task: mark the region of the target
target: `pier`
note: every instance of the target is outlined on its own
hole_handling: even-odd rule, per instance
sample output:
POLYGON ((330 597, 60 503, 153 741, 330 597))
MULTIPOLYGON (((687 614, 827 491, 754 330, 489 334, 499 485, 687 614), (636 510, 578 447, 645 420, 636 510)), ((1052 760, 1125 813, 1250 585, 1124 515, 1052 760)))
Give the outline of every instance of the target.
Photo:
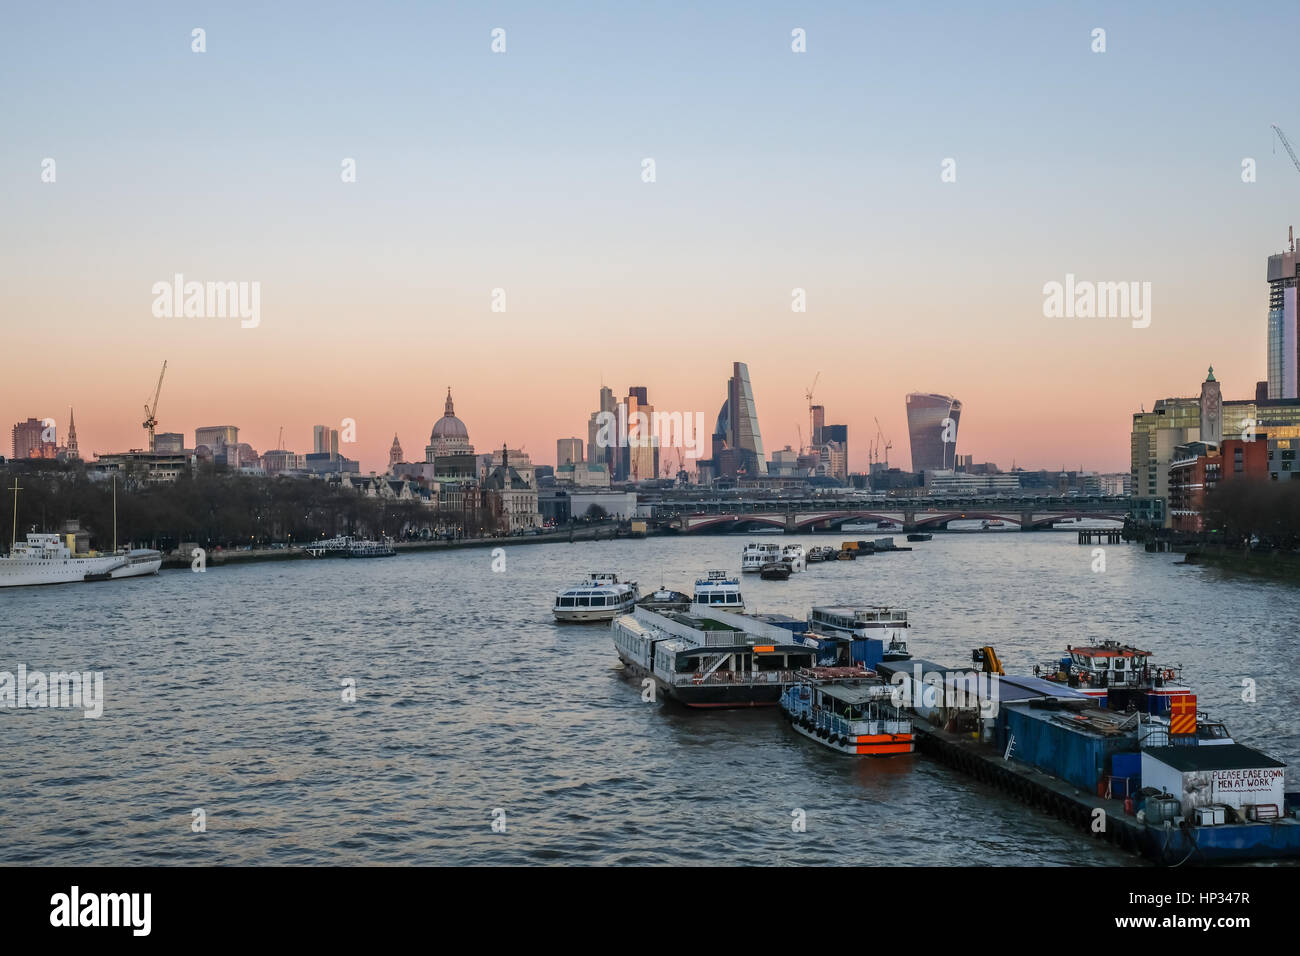
POLYGON ((1117 544, 1123 542, 1123 531, 1119 529, 1089 529, 1078 531, 1078 544, 1117 544))

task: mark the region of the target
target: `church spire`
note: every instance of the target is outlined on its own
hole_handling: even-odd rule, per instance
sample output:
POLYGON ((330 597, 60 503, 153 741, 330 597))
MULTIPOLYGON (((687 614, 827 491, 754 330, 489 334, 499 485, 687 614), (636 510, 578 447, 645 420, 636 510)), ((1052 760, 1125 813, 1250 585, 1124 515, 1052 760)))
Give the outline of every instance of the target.
POLYGON ((450 387, 448 387, 444 414, 446 417, 450 417, 454 416, 454 406, 450 387))
POLYGON ((66 455, 68 459, 80 459, 79 451, 76 433, 75 420, 72 407, 70 407, 70 414, 69 429, 66 448, 66 455))

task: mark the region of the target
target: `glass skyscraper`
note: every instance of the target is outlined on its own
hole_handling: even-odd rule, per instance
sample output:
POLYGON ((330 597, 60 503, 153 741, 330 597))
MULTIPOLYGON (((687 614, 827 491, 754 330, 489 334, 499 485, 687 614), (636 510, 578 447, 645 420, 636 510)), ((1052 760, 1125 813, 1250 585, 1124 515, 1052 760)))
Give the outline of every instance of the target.
POLYGON ((906 403, 912 472, 955 469, 957 432, 962 403, 951 396, 932 393, 911 393, 906 396, 906 403))

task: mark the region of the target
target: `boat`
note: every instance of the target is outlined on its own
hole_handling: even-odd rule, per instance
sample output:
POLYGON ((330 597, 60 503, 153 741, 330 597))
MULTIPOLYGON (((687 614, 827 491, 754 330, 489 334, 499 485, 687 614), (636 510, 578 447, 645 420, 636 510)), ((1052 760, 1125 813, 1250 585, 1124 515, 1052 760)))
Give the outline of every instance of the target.
POLYGON ((919 542, 930 541, 933 537, 933 533, 910 533, 906 536, 906 540, 910 542, 919 542))
POLYGON ((1104 812, 1108 840, 1166 865, 1300 858, 1300 794, 1285 791, 1287 768, 1282 760, 1234 740, 1223 723, 1198 712, 1195 695, 1176 695, 1168 715, 1138 706, 1116 707, 1117 696, 1134 685, 1132 664, 1137 662, 1138 685, 1169 680, 1166 668, 1158 676, 1145 651, 1111 641, 1089 648, 1069 648, 1067 676, 1077 668, 1107 673, 1112 693, 1103 701, 1064 680, 1005 673, 992 647, 977 648, 973 658, 984 665, 979 673, 920 660, 878 665, 877 670, 900 689, 897 702, 914 715, 928 755, 998 786, 1077 825, 1093 839, 1100 833, 1091 824, 1104 812), (944 694, 926 694, 926 687, 943 688, 944 694))
POLYGON ((1181 665, 1154 664, 1151 660, 1151 652, 1112 639, 1085 646, 1067 646, 1066 654, 1058 660, 1035 666, 1034 673, 1049 681, 1067 686, 1088 697, 1104 701, 1109 709, 1120 711, 1135 709, 1148 713, 1161 713, 1171 710, 1171 699, 1192 693, 1191 689, 1183 682, 1181 665))
POLYGON ((745 606, 740 588, 739 579, 728 576, 728 572, 721 570, 709 570, 706 578, 697 580, 694 587, 693 604, 697 608, 712 608, 727 611, 742 612, 745 606))
MULTIPOLYGON (((102 581, 150 575, 158 572, 162 562, 162 552, 152 549, 115 549, 109 553, 79 548, 78 538, 88 539, 88 535, 75 524, 69 524, 71 530, 62 535, 50 533, 29 533, 21 543, 12 537, 9 553, 0 558, 0 587, 102 581)), ((19 488, 16 480, 14 486, 14 529, 17 525, 17 501, 19 488)), ((116 501, 114 484, 114 535, 116 539, 116 501)))
POLYGON ((981 526, 984 531, 992 528, 1001 528, 1005 526, 1005 523, 1001 520, 993 519, 995 520, 984 520, 981 526))
POLYGON ((766 564, 780 560, 782 549, 778 543, 749 542, 742 551, 742 561, 741 568, 742 572, 758 572, 766 564))
POLYGON ((585 580, 562 591, 556 597, 552 613, 558 622, 580 623, 611 620, 621 614, 629 613, 640 596, 636 582, 619 581, 617 574, 603 572, 589 574, 585 580))
POLYGON ((682 611, 688 610, 693 602, 692 595, 682 592, 662 587, 653 593, 645 595, 636 602, 636 607, 642 607, 657 611, 673 610, 682 611))
POLYGON ((789 565, 792 573, 797 573, 806 570, 806 555, 803 546, 798 544, 783 546, 781 553, 781 561, 789 565))
POLYGON ((795 731, 838 752, 858 756, 889 757, 913 752, 915 748, 912 718, 891 703, 892 685, 882 682, 874 672, 866 668, 814 667, 799 670, 797 681, 783 690, 780 704, 785 716, 795 731))
POLYGON ((765 580, 788 580, 791 574, 791 565, 783 561, 775 561, 764 565, 760 570, 760 577, 765 580))
POLYGON ((611 626, 611 639, 627 674, 638 679, 650 678, 665 697, 692 708, 735 708, 779 705, 782 689, 795 680, 799 669, 815 666, 816 647, 801 644, 795 632, 742 614, 705 608, 697 604, 690 613, 653 611, 637 607, 633 614, 616 617, 611 626))
POLYGON ((362 540, 360 541, 351 541, 343 551, 343 556, 347 558, 371 558, 396 556, 396 550, 388 541, 374 541, 362 540))
POLYGON ((910 659, 906 632, 910 627, 907 610, 882 606, 817 606, 812 609, 808 622, 810 629, 816 633, 848 636, 855 640, 875 640, 881 643, 883 652, 880 659, 884 661, 897 661, 910 659))
POLYGON ((805 559, 805 564, 818 563, 827 560, 827 555, 822 547, 816 546, 808 549, 805 559))

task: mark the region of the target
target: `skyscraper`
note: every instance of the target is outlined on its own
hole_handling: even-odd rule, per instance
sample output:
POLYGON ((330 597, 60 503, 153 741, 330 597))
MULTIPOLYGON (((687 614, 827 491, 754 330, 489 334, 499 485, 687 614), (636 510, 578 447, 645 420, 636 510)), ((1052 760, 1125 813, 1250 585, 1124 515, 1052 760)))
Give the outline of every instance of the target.
POLYGON ((932 393, 911 393, 906 396, 906 408, 908 424, 912 471, 953 470, 955 466, 957 433, 962 403, 951 396, 932 393))
POLYGON ((1300 338, 1297 321, 1297 279, 1300 260, 1293 246, 1289 251, 1268 257, 1269 302, 1267 354, 1268 399, 1299 397, 1298 372, 1300 368, 1300 338))
MULTIPOLYGON (((599 394, 598 409, 590 415, 588 429, 587 459, 590 463, 605 465, 608 475, 613 476, 615 472, 617 446, 611 441, 603 442, 600 437, 602 421, 608 421, 601 416, 617 413, 617 404, 612 389, 602 385, 599 394)), ((606 427, 607 438, 613 433, 606 427)))
POLYGON ((742 473, 751 477, 764 474, 765 458, 758 419, 747 364, 735 361, 732 376, 728 381, 727 398, 720 409, 713 437, 713 466, 720 477, 733 477, 742 473))
POLYGON ((576 438, 557 439, 557 466, 582 464, 584 460, 582 439, 576 438))

